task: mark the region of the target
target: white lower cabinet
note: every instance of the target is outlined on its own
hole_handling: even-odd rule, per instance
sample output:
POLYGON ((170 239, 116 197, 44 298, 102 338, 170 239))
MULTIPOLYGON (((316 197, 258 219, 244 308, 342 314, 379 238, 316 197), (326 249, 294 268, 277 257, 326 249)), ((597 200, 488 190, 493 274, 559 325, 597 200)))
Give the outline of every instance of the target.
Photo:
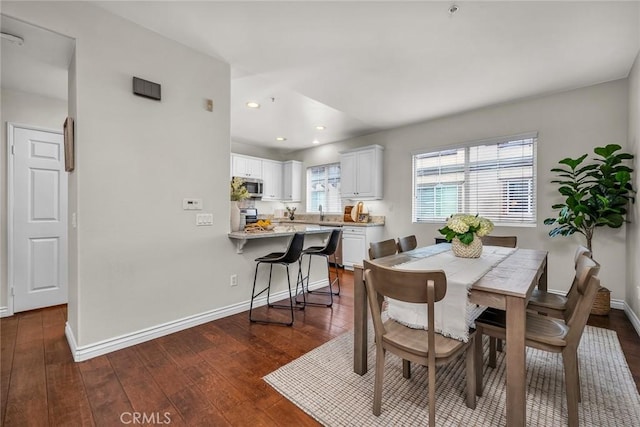
POLYGON ((345 269, 352 270, 354 264, 362 265, 364 259, 368 259, 368 249, 371 242, 376 242, 382 240, 382 235, 383 227, 379 226, 370 227, 356 226, 344 226, 342 237, 342 260, 345 269))

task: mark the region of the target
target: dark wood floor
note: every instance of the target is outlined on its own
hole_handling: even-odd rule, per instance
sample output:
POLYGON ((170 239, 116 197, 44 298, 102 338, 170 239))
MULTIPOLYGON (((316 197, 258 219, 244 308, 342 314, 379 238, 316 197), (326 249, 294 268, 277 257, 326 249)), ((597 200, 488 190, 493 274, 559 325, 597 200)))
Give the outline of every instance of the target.
MULTIPOLYGON (((314 348, 351 329, 353 320, 353 277, 351 273, 342 273, 342 293, 333 308, 311 307, 297 314, 293 328, 249 323, 246 313, 228 317, 142 344, 79 363, 73 362, 64 334, 66 307, 62 306, 22 313, 1 320, 0 424, 7 426, 118 425, 123 421, 131 424, 133 412, 144 413, 148 421, 164 422, 171 421, 171 425, 296 426, 317 425, 317 423, 265 383, 262 377, 314 348)), ((589 324, 616 330, 637 385, 640 390, 640 339, 622 311, 613 310, 609 317, 592 317, 589 324)))

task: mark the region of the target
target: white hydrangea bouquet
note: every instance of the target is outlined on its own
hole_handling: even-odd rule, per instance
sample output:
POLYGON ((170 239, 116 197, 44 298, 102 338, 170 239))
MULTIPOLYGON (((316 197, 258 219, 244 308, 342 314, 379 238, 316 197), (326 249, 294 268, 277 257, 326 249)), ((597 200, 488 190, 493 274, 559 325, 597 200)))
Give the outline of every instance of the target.
POLYGON ((463 214, 455 214, 448 217, 446 226, 438 230, 442 234, 444 235, 446 240, 450 242, 457 237, 461 243, 468 245, 472 243, 475 235, 480 236, 486 236, 493 230, 494 224, 488 219, 477 215, 463 214))

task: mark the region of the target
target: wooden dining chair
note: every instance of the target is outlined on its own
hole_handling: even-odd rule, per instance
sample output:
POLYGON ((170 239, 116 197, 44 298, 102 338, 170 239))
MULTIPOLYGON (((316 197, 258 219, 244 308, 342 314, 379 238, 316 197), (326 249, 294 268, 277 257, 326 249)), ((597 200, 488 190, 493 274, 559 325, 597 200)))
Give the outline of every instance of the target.
MULTIPOLYGON (((578 403, 581 399, 577 349, 599 287, 601 283, 597 277, 600 268, 599 264, 587 257, 582 256, 579 261, 578 272, 579 277, 576 286, 578 296, 575 306, 568 308, 568 321, 564 321, 535 313, 527 312, 526 319, 525 342, 527 346, 538 349, 562 354, 564 369, 569 427, 578 426, 578 403)), ((476 347, 475 351, 476 363, 476 390, 478 395, 482 395, 483 382, 482 367, 482 335, 487 335, 502 339, 506 337, 506 317, 504 311, 485 311, 476 321, 476 347)))
MULTIPOLYGON (((527 309, 546 314, 556 318, 567 320, 565 315, 570 300, 573 305, 577 296, 577 291, 575 286, 578 279, 576 275, 568 292, 565 296, 547 292, 538 289, 534 289, 528 302, 527 309)), ((490 341, 490 366, 495 367, 495 350, 502 351, 502 340, 497 340, 491 336, 490 341)), ((574 266, 575 268, 581 255, 591 257, 591 252, 585 247, 579 244, 574 257, 574 266)))
POLYGON ((494 236, 488 235, 480 237, 481 241, 482 241, 483 245, 490 246, 498 246, 502 247, 515 248, 517 245, 517 236, 494 236))
POLYGON ((415 235, 410 235, 398 239, 397 246, 397 250, 400 254, 400 252, 404 252, 415 249, 417 246, 417 240, 415 235))
MULTIPOLYGON (((575 300, 577 297, 576 283, 578 279, 576 274, 569 290, 565 296, 536 289, 535 288, 526 307, 531 310, 565 320, 569 320, 565 317, 568 306, 575 305, 575 300)), ((591 253, 587 247, 579 245, 575 253, 574 260, 574 267, 576 267, 581 256, 591 257, 591 253)))
POLYGON ((435 302, 442 300, 446 294, 447 286, 446 274, 441 270, 431 271, 410 271, 383 267, 364 260, 364 275, 375 332, 376 358, 373 409, 374 415, 378 416, 381 412, 382 390, 385 360, 385 352, 389 351, 406 360, 428 367, 429 413, 429 426, 435 425, 435 416, 436 366, 456 359, 461 353, 466 352, 466 373, 467 387, 466 405, 474 410, 476 403, 476 389, 474 345, 475 333, 471 333, 467 343, 446 337, 435 332, 434 315, 435 302), (427 330, 410 328, 391 319, 382 322, 381 307, 385 297, 412 303, 426 303, 428 307, 427 330))
MULTIPOLYGON (((517 236, 490 236, 489 235, 480 237, 483 245, 504 247, 511 248, 515 248, 517 245, 517 236)), ((495 363, 495 354, 496 350, 502 352, 503 344, 502 340, 497 340, 491 336, 490 341, 490 349, 491 361, 495 363)))
POLYGON ((369 258, 374 259, 392 255, 397 253, 397 245, 395 239, 389 239, 384 241, 376 242, 371 242, 369 250, 369 258))

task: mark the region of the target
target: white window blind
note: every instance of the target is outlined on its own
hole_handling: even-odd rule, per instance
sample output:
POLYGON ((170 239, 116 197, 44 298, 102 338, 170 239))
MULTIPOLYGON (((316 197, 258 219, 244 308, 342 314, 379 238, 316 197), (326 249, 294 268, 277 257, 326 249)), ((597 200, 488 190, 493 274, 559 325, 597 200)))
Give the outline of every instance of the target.
POLYGON ((316 166, 307 168, 307 201, 306 212, 319 212, 320 204, 324 213, 342 213, 340 193, 340 162, 326 165, 316 166))
POLYGON ((509 225, 535 224, 536 212, 535 186, 536 178, 536 151, 537 133, 482 141, 444 150, 413 154, 413 222, 443 222, 450 215, 456 213, 478 214, 492 220, 495 224, 509 225))

